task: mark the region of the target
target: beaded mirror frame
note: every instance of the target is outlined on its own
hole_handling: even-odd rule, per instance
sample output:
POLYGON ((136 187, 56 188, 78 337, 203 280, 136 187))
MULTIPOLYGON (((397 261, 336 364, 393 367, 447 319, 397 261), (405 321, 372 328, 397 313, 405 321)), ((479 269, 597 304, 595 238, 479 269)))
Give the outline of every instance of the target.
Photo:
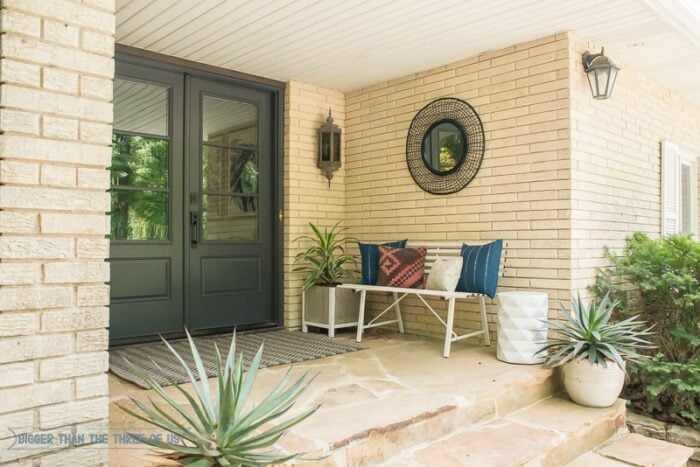
POLYGON ((406 155, 408 168, 416 184, 429 194, 444 195, 455 193, 466 187, 476 175, 481 165, 485 149, 485 136, 482 122, 474 108, 465 101, 455 98, 441 98, 431 102, 422 108, 414 117, 409 128, 406 145, 406 155), (458 127, 464 139, 464 150, 461 158, 453 168, 445 172, 438 172, 428 165, 423 156, 423 148, 426 135, 434 128, 442 122, 451 123, 458 127))

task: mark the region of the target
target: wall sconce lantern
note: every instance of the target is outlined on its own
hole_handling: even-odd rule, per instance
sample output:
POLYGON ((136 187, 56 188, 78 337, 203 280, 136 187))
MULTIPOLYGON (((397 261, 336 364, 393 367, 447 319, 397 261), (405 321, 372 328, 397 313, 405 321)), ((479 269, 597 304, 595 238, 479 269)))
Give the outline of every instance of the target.
POLYGON ((341 167, 341 130, 339 126, 334 124, 330 108, 329 113, 324 124, 318 129, 319 137, 318 166, 324 173, 328 181, 330 188, 330 182, 333 177, 333 173, 341 167))
POLYGON ((587 51, 583 53, 582 57, 584 68, 586 73, 593 97, 596 99, 606 99, 610 98, 618 71, 620 70, 608 57, 604 56, 604 47, 599 54, 592 54, 587 51))

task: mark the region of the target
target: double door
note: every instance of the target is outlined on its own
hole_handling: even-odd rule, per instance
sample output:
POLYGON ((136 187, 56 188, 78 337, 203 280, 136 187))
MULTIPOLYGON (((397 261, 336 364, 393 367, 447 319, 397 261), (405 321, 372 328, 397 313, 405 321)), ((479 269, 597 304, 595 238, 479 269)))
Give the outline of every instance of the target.
POLYGON ((111 213, 110 252, 111 274, 110 329, 112 341, 182 332, 185 326, 192 331, 270 324, 274 322, 275 276, 274 153, 273 93, 223 80, 192 76, 185 73, 128 63, 118 63, 114 87, 114 118, 111 175, 111 213))

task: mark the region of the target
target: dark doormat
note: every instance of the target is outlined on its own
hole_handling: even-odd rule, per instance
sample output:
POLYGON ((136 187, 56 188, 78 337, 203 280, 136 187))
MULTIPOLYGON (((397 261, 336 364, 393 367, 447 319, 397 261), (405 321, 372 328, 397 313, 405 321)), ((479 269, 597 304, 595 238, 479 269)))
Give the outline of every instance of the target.
MULTIPOLYGON (((358 344, 331 339, 324 335, 277 329, 273 330, 236 334, 236 352, 242 352, 246 369, 264 340, 264 346, 261 367, 267 367, 317 359, 364 349, 358 344)), ((163 343, 161 341, 116 347, 110 350, 110 372, 143 388, 149 388, 143 381, 129 366, 125 358, 140 370, 163 386, 172 384, 161 372, 179 384, 190 382, 187 374, 177 359, 163 343), (161 367, 162 372, 158 370, 154 362, 161 367)), ((208 376, 216 375, 216 356, 214 344, 218 347, 224 358, 228 351, 232 334, 194 337, 208 376)), ((182 357, 196 375, 194 362, 186 338, 168 341, 182 357)))

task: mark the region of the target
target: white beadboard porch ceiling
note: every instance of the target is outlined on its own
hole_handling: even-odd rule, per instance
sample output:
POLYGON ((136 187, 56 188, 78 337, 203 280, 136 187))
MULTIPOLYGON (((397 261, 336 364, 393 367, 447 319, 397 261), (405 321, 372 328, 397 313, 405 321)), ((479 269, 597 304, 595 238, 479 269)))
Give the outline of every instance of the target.
POLYGON ((117 0, 117 43, 282 81, 299 80, 343 91, 348 91, 557 32, 571 30, 596 44, 604 45, 607 51, 623 64, 646 74, 663 86, 700 106, 700 0, 262 0, 117 0))

